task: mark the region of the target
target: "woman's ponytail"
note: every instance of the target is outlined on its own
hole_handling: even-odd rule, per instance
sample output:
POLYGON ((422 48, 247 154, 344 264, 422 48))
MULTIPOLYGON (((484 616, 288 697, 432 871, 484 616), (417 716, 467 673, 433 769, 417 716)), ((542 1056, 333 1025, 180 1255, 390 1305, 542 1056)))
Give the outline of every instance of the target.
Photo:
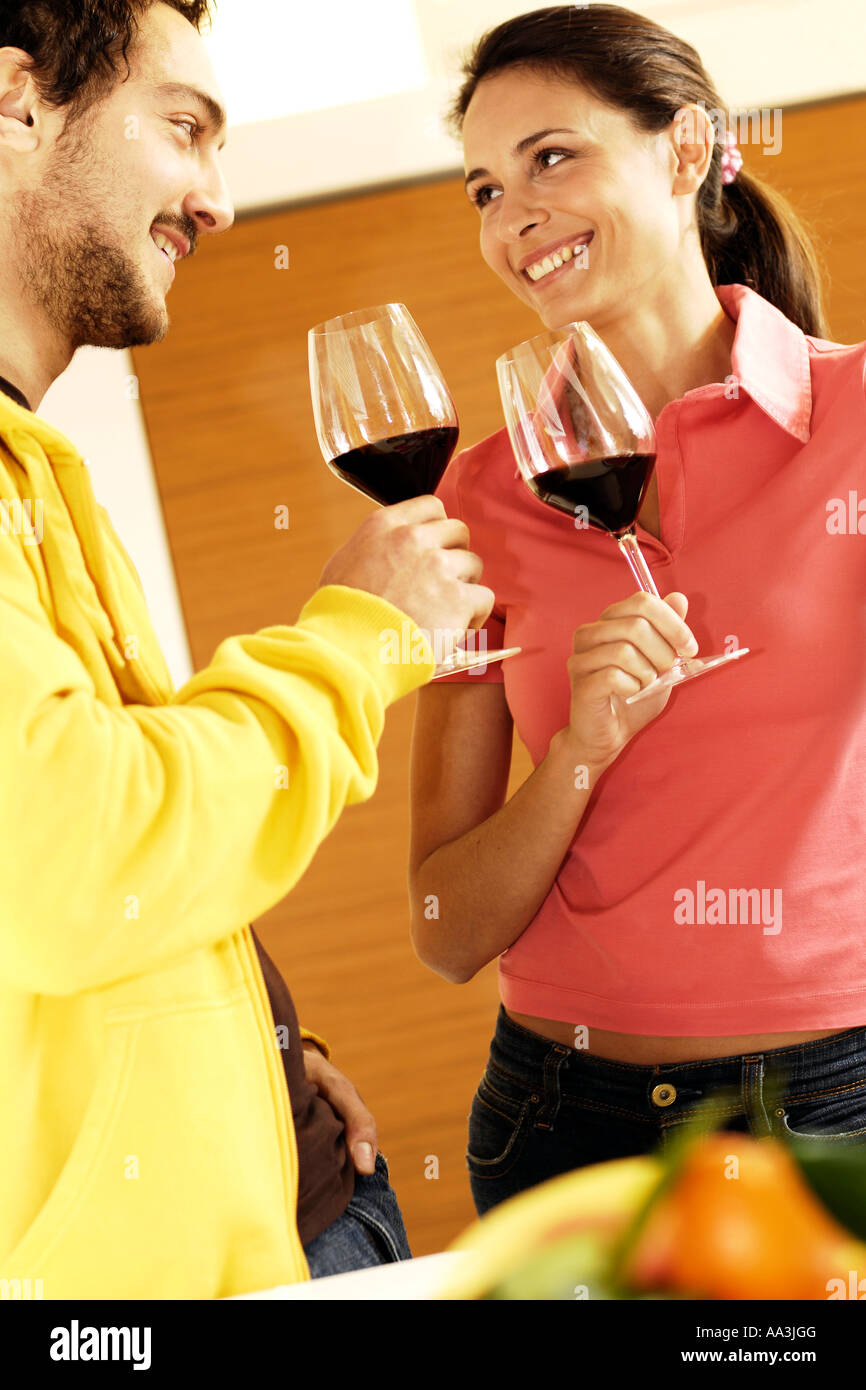
POLYGON ((698 202, 698 223, 703 254, 713 284, 743 283, 774 305, 806 334, 822 338, 829 336, 823 308, 822 269, 810 237, 787 199, 742 167, 731 183, 721 184, 719 176, 716 200, 712 197, 718 180, 710 175, 702 186, 698 202))

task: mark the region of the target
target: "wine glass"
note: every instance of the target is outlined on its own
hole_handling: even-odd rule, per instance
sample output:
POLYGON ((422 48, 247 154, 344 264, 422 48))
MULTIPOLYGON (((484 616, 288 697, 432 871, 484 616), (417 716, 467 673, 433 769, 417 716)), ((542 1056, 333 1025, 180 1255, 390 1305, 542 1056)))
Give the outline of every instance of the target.
MULTIPOLYGON (((635 523, 655 466, 657 444, 653 421, 621 366, 587 322, 573 322, 559 329, 548 330, 518 345, 497 360, 497 374, 511 446, 524 480, 538 499, 608 533, 617 542, 641 591, 660 596, 635 536, 635 523)), ((630 705, 667 687, 687 681, 749 653, 748 647, 705 658, 677 658, 672 667, 625 701, 630 705)))
MULTIPOLYGON (((377 503, 388 505, 435 492, 456 445, 459 427, 455 407, 440 370, 424 338, 405 305, 392 303, 359 310, 327 320, 308 331, 309 363, 313 411, 319 444, 328 467, 341 479, 377 503)), ((464 634, 471 647, 456 649, 437 664, 433 679, 516 655, 522 649, 473 650, 475 633, 464 634)), ((431 636, 437 658, 441 634, 431 636)))

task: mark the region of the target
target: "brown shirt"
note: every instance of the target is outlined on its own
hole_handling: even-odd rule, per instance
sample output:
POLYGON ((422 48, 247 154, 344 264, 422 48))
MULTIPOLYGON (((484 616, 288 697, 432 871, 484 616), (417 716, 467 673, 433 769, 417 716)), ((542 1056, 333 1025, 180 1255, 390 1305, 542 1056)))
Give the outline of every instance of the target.
POLYGON ((303 1049, 295 1008, 287 986, 253 931, 253 935, 276 1025, 285 1027, 288 1044, 281 1051, 294 1121, 299 1161, 298 1224, 301 1243, 306 1245, 344 1212, 354 1192, 354 1164, 345 1142, 343 1123, 305 1075, 303 1049))

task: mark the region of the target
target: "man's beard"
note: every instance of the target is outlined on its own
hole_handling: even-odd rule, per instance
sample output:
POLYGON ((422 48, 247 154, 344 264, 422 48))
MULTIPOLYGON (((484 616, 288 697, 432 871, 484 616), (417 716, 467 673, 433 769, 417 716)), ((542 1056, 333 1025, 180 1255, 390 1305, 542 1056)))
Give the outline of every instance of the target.
MULTIPOLYGON (((69 178, 76 162, 54 169, 41 189, 18 194, 17 219, 22 237, 19 263, 24 291, 32 297, 72 351, 87 345, 120 349, 153 343, 164 337, 169 323, 164 301, 141 269, 120 247, 105 240, 105 233, 94 219, 93 199, 82 198, 82 183, 69 178), (86 203, 86 215, 78 221, 82 203, 86 203)), ((104 200, 107 208, 113 204, 110 195, 104 200)))

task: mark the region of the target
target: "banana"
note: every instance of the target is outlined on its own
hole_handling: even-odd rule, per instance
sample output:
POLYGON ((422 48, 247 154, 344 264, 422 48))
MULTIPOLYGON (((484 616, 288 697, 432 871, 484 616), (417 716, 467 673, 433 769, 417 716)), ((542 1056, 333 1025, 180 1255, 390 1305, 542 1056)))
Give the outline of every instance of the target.
POLYGON ((526 1191, 492 1209, 460 1235, 448 1249, 462 1253, 463 1259, 437 1295, 442 1300, 466 1300, 482 1298, 545 1245, 570 1234, 593 1233, 611 1243, 659 1185, 665 1170, 661 1160, 652 1156, 638 1156, 592 1165, 561 1176, 526 1191))

